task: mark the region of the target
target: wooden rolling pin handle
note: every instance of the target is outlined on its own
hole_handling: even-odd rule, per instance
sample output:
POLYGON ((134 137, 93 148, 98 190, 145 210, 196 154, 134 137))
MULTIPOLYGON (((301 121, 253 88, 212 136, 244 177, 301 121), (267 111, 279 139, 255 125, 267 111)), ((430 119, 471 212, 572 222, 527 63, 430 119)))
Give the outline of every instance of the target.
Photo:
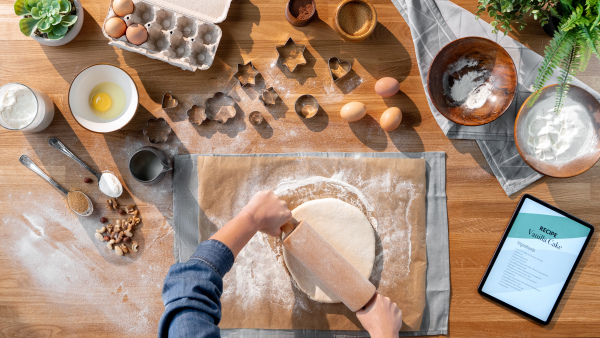
POLYGON ((285 234, 286 238, 296 227, 296 226, 290 222, 286 222, 281 228, 281 229, 285 234))

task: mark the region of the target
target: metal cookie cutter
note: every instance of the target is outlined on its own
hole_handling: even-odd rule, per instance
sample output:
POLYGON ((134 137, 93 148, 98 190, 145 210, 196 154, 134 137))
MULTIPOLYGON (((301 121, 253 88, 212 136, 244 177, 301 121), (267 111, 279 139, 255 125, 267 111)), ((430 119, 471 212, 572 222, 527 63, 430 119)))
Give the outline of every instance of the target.
POLYGON ((311 118, 315 116, 319 110, 319 106, 318 102, 315 97, 311 95, 306 94, 301 96, 296 100, 295 105, 295 110, 298 115, 303 118, 311 118))
POLYGON ((146 128, 143 130, 143 134, 147 137, 149 142, 154 144, 159 143, 165 143, 168 139, 168 138, 172 131, 171 127, 165 119, 161 117, 161 118, 152 119, 148 119, 146 128))
POLYGON ((268 88, 264 90, 259 98, 263 103, 266 106, 271 106, 275 105, 279 96, 272 86, 268 88))
POLYGON ((304 52, 307 46, 303 45, 296 44, 290 36, 284 45, 276 46, 278 57, 277 62, 285 66, 290 72, 294 72, 297 67, 302 65, 306 65, 306 60, 304 57, 304 52))
POLYGON ((224 123, 235 116, 237 112, 235 106, 235 101, 232 97, 227 95, 222 92, 217 92, 212 97, 207 99, 205 103, 206 114, 208 119, 216 121, 220 123, 224 123))
POLYGON ((253 65, 251 61, 245 64, 237 64, 237 70, 233 77, 237 79, 241 86, 250 85, 256 85, 256 76, 260 74, 260 73, 253 65))
POLYGON ((349 62, 341 60, 336 57, 333 57, 328 60, 328 66, 330 75, 333 81, 336 82, 344 77, 349 74, 352 68, 351 64, 349 62))
POLYGON ((171 94, 167 92, 163 95, 162 104, 162 108, 165 109, 169 109, 177 107, 179 103, 177 99, 174 98, 171 94))

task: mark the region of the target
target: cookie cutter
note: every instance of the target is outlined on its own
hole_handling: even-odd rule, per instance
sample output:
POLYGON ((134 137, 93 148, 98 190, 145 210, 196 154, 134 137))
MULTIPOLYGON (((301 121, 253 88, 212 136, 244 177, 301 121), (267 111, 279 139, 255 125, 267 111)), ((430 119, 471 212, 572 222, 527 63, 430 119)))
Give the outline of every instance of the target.
POLYGON ((207 99, 205 103, 205 107, 206 113, 208 119, 216 121, 220 123, 224 123, 235 116, 237 112, 235 106, 235 101, 232 97, 227 95, 222 92, 217 92, 212 97, 207 99))
POLYGON ((336 82, 340 80, 349 74, 352 68, 351 64, 348 62, 340 59, 336 57, 331 57, 328 61, 328 66, 330 75, 333 81, 336 82))
POLYGON ((234 73, 233 77, 236 78, 241 86, 252 85, 256 85, 256 76, 260 74, 260 73, 253 65, 251 61, 245 64, 238 64, 236 73, 234 73))
POLYGON ((192 106, 187 112, 188 119, 190 123, 198 125, 201 125, 203 121, 207 119, 206 109, 197 105, 192 105, 192 106))
POLYGON ((299 97, 296 101, 294 107, 295 107, 295 111, 300 117, 305 118, 311 118, 315 116, 319 110, 319 106, 318 102, 314 96, 306 94, 299 97))
POLYGON ((177 107, 179 103, 179 101, 175 98, 168 92, 163 95, 162 104, 162 108, 165 109, 169 109, 177 107))
POLYGON ((143 134, 147 137, 149 142, 154 144, 161 143, 165 143, 172 131, 172 128, 164 118, 160 117, 147 120, 146 128, 143 130, 143 134))
POLYGON ((278 93, 275 91, 273 87, 270 87, 264 90, 259 98, 263 103, 266 106, 272 106, 276 104, 277 100, 279 97, 278 93))
POLYGON ((306 65, 307 61, 304 57, 304 53, 306 49, 306 45, 296 44, 290 36, 284 45, 276 46, 278 57, 277 62, 281 64, 287 68, 290 72, 294 72, 298 66, 306 65), (294 61, 296 62, 289 62, 294 61))
POLYGON ((258 111, 254 111, 249 114, 249 120, 251 124, 256 126, 261 124, 264 120, 264 118, 260 112, 258 111))

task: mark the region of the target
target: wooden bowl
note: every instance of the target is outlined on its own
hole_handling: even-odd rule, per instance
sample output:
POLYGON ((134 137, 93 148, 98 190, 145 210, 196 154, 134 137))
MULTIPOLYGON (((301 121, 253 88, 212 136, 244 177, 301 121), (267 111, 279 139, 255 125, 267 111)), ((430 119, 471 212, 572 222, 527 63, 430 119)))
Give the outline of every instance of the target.
POLYGON ((488 123, 498 118, 508 109, 516 93, 517 79, 517 72, 513 61, 509 54, 499 45, 491 40, 479 37, 465 37, 454 41, 448 44, 440 50, 432 62, 428 75, 427 82, 429 95, 434 105, 440 113, 448 119, 458 124, 474 126, 488 123), (491 93, 480 108, 468 109, 466 104, 454 102, 449 92, 448 83, 453 83, 467 73, 474 70, 487 72, 484 78, 491 88, 491 93), (452 73, 448 73, 449 67, 463 58, 467 60, 476 60, 478 65, 465 67, 452 73))
POLYGON ((527 117, 535 108, 539 109, 543 104, 544 100, 550 98, 550 110, 554 105, 554 99, 557 85, 555 84, 543 88, 538 98, 530 108, 528 103, 532 100, 531 96, 523 103, 517 115, 514 127, 514 137, 517 148, 521 156, 528 165, 535 170, 545 175, 562 178, 576 176, 586 171, 595 165, 600 158, 600 124, 600 103, 590 93, 579 87, 571 85, 569 90, 567 96, 580 104, 589 114, 590 120, 582 122, 593 124, 595 132, 596 144, 591 148, 589 152, 568 162, 556 164, 541 160, 536 157, 532 148, 527 142, 529 134, 527 130, 529 126, 527 122, 527 117))
POLYGON ((307 25, 315 17, 316 11, 316 4, 315 0, 289 0, 286 6, 285 12, 285 16, 287 20, 291 25, 299 27, 307 25), (293 12, 296 6, 293 5, 302 6, 308 4, 312 4, 312 9, 308 18, 304 19, 298 19, 298 13, 293 12))
POLYGON ((370 36, 373 32, 377 24, 377 15, 376 11, 374 7, 369 1, 365 0, 343 0, 336 9, 334 16, 334 20, 333 27, 337 34, 345 40, 348 41, 360 41, 364 40, 370 36), (354 4, 359 4, 364 6, 368 8, 370 12, 371 16, 371 20, 369 22, 369 26, 364 32, 360 32, 360 34, 351 34, 351 32, 346 32, 340 24, 340 13, 344 8, 345 6, 349 6, 354 4))

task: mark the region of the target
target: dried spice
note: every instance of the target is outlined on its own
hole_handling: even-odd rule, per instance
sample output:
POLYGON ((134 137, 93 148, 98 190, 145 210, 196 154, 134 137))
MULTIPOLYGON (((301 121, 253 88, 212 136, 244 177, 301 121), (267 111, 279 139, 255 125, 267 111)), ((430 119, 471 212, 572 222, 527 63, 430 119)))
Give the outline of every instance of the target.
POLYGON ((71 209, 77 213, 82 214, 86 212, 89 208, 89 203, 87 198, 82 192, 78 191, 71 191, 73 192, 69 192, 67 196, 68 204, 71 209))
POLYGON ((339 25, 343 31, 350 35, 362 35, 368 31, 372 24, 372 16, 371 9, 365 3, 359 2, 348 2, 339 10, 339 25))

